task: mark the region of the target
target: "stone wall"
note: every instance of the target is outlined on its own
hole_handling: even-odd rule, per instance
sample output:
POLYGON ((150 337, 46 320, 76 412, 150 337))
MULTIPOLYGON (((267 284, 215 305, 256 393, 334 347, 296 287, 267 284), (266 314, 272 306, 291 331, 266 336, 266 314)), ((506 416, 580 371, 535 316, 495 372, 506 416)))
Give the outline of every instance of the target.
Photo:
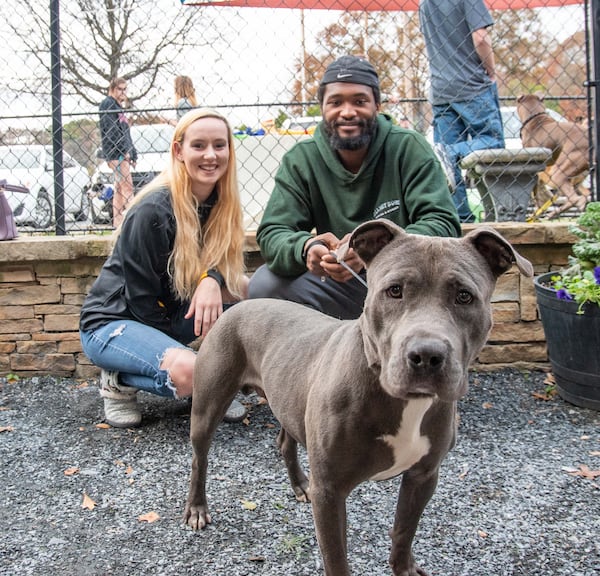
MULTIPOLYGON (((111 236, 24 237, 0 243, 0 376, 13 373, 22 377, 47 374, 80 378, 94 377, 99 372, 82 353, 78 333, 79 310, 85 296, 111 249, 111 236)), ((476 365, 477 369, 491 369, 508 365, 524 368, 547 367, 547 356, 543 330, 538 317, 534 288, 531 279, 522 278, 515 269, 500 278, 493 298, 494 326, 488 343, 479 356, 476 365)), ((568 231, 565 223, 538 223, 534 224, 494 223, 494 227, 508 239, 522 255, 533 263, 536 275, 565 265, 574 238, 568 231)), ((247 238, 248 267, 251 272, 261 262, 253 235, 247 238)), ((464 225, 465 233, 475 225, 464 225)))

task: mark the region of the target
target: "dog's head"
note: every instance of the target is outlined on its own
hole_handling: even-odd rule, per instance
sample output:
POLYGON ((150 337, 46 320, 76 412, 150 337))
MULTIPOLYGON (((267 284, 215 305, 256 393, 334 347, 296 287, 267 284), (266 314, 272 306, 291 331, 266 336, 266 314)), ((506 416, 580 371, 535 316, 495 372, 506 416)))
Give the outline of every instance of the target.
POLYGON ((533 94, 523 94, 518 96, 517 101, 517 113, 522 123, 525 122, 534 115, 545 111, 544 96, 541 92, 537 92, 533 94))
POLYGON ((491 227, 479 227, 461 239, 422 236, 408 233, 388 220, 381 219, 367 222, 356 228, 350 239, 350 244, 367 266, 368 292, 360 322, 366 357, 372 369, 378 372, 382 388, 393 397, 408 397, 422 395, 435 395, 444 400, 456 400, 466 393, 468 381, 468 368, 486 342, 492 324, 491 299, 497 279, 515 264, 525 276, 533 276, 532 265, 516 252, 510 244, 491 227))

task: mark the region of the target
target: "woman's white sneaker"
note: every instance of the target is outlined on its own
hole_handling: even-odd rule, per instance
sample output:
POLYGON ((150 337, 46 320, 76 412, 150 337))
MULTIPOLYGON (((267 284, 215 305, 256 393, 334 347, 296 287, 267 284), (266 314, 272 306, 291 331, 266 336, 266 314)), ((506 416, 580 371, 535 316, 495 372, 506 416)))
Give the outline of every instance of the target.
POLYGON ((113 427, 124 428, 130 428, 139 426, 142 420, 142 416, 137 403, 137 389, 132 387, 123 385, 118 382, 118 372, 112 371, 102 370, 100 377, 100 394, 104 400, 105 421, 113 427))

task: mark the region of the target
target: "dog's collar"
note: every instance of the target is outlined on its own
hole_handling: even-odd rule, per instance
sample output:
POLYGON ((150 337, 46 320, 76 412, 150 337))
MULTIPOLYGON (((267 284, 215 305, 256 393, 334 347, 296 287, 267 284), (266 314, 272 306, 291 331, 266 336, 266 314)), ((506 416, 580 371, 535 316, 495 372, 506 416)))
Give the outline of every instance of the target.
POLYGON ((526 119, 522 124, 520 130, 520 136, 522 139, 522 132, 525 126, 533 120, 538 117, 544 115, 548 115, 547 111, 543 111, 535 114, 526 119))

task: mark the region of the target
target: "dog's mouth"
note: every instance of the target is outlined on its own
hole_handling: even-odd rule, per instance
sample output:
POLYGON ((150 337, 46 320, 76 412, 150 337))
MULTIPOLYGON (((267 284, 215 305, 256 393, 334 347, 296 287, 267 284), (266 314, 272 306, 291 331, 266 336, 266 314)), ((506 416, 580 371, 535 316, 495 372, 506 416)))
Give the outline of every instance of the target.
POLYGON ((434 398, 438 395, 432 392, 408 392, 406 395, 407 399, 431 398, 434 398))

